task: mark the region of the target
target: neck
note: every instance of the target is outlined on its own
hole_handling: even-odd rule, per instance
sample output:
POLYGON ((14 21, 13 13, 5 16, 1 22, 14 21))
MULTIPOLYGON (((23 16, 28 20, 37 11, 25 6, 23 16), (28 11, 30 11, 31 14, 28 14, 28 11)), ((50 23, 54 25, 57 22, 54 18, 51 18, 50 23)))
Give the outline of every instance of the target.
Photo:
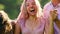
POLYGON ((29 16, 29 19, 32 20, 36 20, 36 16, 35 15, 33 16, 29 16))
POLYGON ((57 0, 52 0, 52 3, 54 7, 60 2, 57 0))

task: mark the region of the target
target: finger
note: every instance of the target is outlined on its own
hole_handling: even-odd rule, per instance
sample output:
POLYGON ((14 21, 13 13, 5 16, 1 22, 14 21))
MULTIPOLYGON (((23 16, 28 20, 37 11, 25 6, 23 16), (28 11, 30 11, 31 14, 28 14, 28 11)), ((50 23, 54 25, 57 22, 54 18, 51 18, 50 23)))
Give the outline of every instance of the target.
POLYGON ((58 14, 57 10, 54 10, 54 15, 58 15, 58 14))
POLYGON ((50 15, 52 16, 54 12, 52 11, 50 11, 50 15))

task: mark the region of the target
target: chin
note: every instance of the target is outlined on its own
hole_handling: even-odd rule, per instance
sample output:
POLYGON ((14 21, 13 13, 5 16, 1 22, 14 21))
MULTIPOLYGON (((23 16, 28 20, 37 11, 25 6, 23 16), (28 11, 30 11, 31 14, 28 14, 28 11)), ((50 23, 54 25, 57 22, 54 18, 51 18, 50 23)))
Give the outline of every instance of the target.
POLYGON ((32 16, 35 16, 37 14, 32 14, 32 16))
POLYGON ((15 31, 13 31, 13 26, 9 20, 11 20, 6 16, 8 16, 4 11, 0 11, 0 34, 11 34, 15 31))
POLYGON ((31 13, 30 16, 35 16, 36 14, 31 13))

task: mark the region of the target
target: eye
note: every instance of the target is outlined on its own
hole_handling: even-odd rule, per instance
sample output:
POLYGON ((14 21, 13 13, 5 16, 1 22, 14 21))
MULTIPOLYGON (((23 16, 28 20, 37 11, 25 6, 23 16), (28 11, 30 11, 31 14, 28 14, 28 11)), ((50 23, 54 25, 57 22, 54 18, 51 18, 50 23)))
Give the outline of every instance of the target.
POLYGON ((26 4, 26 6, 29 6, 29 4, 26 4))
POLYGON ((35 5, 35 3, 32 3, 32 5, 35 5))

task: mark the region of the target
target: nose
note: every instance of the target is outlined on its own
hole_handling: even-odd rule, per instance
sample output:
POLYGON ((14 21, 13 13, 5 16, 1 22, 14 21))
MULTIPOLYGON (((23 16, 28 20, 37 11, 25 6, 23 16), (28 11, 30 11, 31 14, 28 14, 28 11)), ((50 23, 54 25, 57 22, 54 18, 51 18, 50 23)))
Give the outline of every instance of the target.
POLYGON ((30 7, 33 8, 33 6, 34 5, 30 4, 30 7))

